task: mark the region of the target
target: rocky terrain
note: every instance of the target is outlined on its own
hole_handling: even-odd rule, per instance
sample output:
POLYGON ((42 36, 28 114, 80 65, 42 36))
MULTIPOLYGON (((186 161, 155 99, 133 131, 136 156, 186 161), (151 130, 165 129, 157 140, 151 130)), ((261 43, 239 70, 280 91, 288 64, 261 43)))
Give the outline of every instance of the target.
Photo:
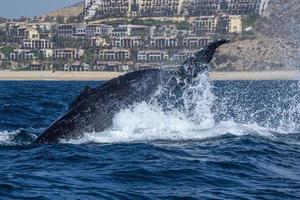
POLYGON ((85 5, 84 6, 84 2, 80 2, 78 3, 77 3, 73 5, 57 10, 46 14, 45 16, 47 15, 53 17, 60 16, 64 17, 68 17, 77 16, 82 13, 83 10, 85 5))
POLYGON ((260 17, 253 28, 254 35, 250 38, 246 40, 244 36, 239 37, 233 42, 220 48, 214 63, 216 70, 225 71, 238 70, 236 71, 245 70, 266 70, 270 69, 283 70, 299 68, 300 64, 300 17, 299 13, 300 7, 299 0, 270 0, 268 8, 264 15, 260 17))

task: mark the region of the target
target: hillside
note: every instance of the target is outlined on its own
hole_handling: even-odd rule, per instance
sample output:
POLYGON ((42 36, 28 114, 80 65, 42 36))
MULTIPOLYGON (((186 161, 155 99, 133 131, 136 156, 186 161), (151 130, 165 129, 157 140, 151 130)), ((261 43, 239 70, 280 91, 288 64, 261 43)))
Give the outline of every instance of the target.
POLYGON ((218 66, 217 70, 257 70, 276 69, 278 70, 293 69, 300 66, 300 19, 298 12, 300 8, 299 0, 275 0, 270 2, 267 12, 263 16, 259 18, 254 28, 254 37, 251 39, 244 39, 240 38, 233 42, 220 48, 220 50, 215 61, 215 66, 218 66))
POLYGON ((80 2, 75 4, 58 10, 45 14, 46 17, 47 15, 52 17, 59 16, 67 17, 76 16, 83 12, 84 6, 85 6, 84 2, 80 2))

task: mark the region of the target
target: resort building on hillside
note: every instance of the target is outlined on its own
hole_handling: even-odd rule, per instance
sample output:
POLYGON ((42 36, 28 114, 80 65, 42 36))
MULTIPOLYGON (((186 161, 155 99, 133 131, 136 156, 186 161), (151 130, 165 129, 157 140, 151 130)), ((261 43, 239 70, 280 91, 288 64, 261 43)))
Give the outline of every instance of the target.
POLYGON ((86 64, 87 63, 82 63, 79 61, 75 61, 71 63, 69 63, 64 65, 64 71, 90 71, 90 65, 86 64))
POLYGON ((169 60, 169 53, 167 51, 157 50, 146 50, 142 51, 139 51, 138 53, 137 60, 139 61, 150 62, 154 62, 165 61, 169 60))
POLYGON ((137 0, 136 3, 138 8, 138 15, 143 16, 175 16, 180 14, 182 9, 182 5, 184 0, 158 0, 160 1, 154 0, 137 0))
POLYGON ((7 30, 8 35, 14 38, 16 42, 17 41, 22 41, 24 39, 39 39, 40 37, 39 33, 36 29, 29 26, 14 24, 9 24, 8 27, 8 32, 7 30))
POLYGON ((234 15, 221 14, 217 15, 209 16, 205 16, 199 17, 194 19, 193 24, 193 28, 195 33, 198 34, 204 34, 225 33, 241 33, 242 31, 242 17, 239 15, 234 15))
POLYGON ((142 46, 142 41, 141 37, 135 36, 133 37, 116 37, 112 39, 111 40, 111 46, 113 47, 126 48, 130 48, 142 46))
POLYGON ((99 51, 99 59, 103 61, 115 61, 130 60, 131 56, 131 53, 129 49, 124 49, 114 48, 112 49, 103 49, 99 51))
POLYGON ((179 41, 177 37, 162 37, 156 36, 158 37, 154 37, 150 38, 150 47, 157 48, 166 48, 175 47, 179 46, 179 41))
POLYGON ((209 44, 212 40, 212 38, 210 37, 187 37, 183 39, 183 46, 189 48, 200 48, 205 46, 209 44))
POLYGON ((33 52, 31 51, 33 50, 25 49, 17 49, 10 53, 9 58, 11 60, 31 60, 35 58, 33 57, 35 57, 33 52))
POLYGON ((53 56, 54 58, 63 59, 77 59, 81 58, 84 54, 85 50, 83 49, 69 48, 66 48, 62 49, 54 49, 53 52, 53 56))
POLYGON ((262 14, 265 10, 267 6, 269 0, 189 0, 190 2, 189 10, 189 14, 193 16, 199 16, 214 15, 223 12, 227 13, 231 15, 241 15, 258 14, 262 14))
POLYGON ((85 0, 85 9, 84 11, 86 20, 92 19, 94 17, 98 18, 115 17, 124 17, 129 16, 127 17, 146 16, 170 16, 179 15, 182 9, 182 5, 184 0, 129 0, 85 0))
POLYGON ((29 49, 49 49, 53 48, 53 41, 52 43, 50 39, 24 39, 22 43, 22 48, 29 49))
POLYGON ((172 61, 176 61, 181 62, 187 60, 189 57, 193 56, 195 52, 190 50, 182 50, 174 54, 172 58, 171 59, 172 61))
POLYGON ((70 24, 63 24, 59 26, 57 32, 57 36, 60 37, 72 37, 74 34, 74 29, 75 29, 74 25, 70 24))

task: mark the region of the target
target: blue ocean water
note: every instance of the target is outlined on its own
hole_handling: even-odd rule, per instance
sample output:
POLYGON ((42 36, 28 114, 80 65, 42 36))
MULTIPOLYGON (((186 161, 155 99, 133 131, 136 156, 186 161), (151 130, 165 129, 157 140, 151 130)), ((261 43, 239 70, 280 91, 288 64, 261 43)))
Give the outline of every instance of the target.
POLYGON ((81 140, 62 143, 55 145, 36 145, 30 144, 37 135, 62 114, 86 85, 94 87, 102 82, 52 82, 0 81, 0 199, 300 199, 300 84, 296 81, 226 81, 214 82, 209 85, 209 91, 203 92, 204 98, 195 99, 198 120, 190 121, 178 116, 178 113, 167 114, 144 103, 137 105, 134 109, 121 111, 115 118, 113 128, 102 133, 89 133, 81 140))

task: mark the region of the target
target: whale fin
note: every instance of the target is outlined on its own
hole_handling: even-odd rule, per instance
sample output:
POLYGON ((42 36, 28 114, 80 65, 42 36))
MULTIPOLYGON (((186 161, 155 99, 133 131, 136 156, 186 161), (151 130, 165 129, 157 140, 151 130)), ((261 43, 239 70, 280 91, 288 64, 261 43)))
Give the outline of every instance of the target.
POLYGON ((180 66, 178 70, 178 74, 183 78, 191 77, 195 77, 199 74, 204 72, 208 70, 208 66, 207 66, 211 61, 217 48, 222 45, 231 41, 227 39, 220 39, 211 43, 207 46, 201 49, 191 57, 189 58, 180 66))
POLYGON ((206 64, 210 63, 213 57, 215 52, 218 47, 231 41, 227 39, 220 39, 211 43, 207 46, 198 51, 195 55, 195 57, 197 61, 198 62, 206 64))

